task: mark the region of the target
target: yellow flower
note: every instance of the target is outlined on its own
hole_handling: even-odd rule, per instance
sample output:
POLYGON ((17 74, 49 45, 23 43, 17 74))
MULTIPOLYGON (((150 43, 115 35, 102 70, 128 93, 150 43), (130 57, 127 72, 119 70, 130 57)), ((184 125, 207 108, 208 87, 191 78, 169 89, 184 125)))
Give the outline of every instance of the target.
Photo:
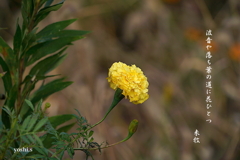
POLYGON ((115 62, 111 67, 109 70, 108 78, 107 79, 110 84, 110 87, 115 90, 118 88, 122 90, 122 94, 126 97, 124 98, 129 98, 131 103, 137 104, 142 103, 147 100, 149 96, 147 92, 148 92, 148 88, 149 82, 148 84, 147 78, 143 73, 140 68, 136 67, 135 65, 129 66, 121 62, 115 62))

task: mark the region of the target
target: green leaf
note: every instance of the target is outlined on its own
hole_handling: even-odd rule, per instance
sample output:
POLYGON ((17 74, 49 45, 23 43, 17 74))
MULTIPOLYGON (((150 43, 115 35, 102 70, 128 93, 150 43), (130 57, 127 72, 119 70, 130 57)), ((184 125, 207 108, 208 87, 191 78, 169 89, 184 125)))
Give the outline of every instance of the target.
MULTIPOLYGON (((33 136, 35 139, 38 145, 42 146, 43 148, 43 144, 39 137, 37 135, 33 134, 33 136)), ((44 149, 43 151, 45 151, 44 149)))
POLYGON ((0 55, 0 64, 4 72, 6 72, 4 76, 2 78, 5 90, 6 93, 9 93, 11 88, 12 88, 12 82, 10 72, 8 67, 6 63, 2 58, 0 55))
POLYGON ((4 141, 7 141, 7 135, 3 135, 5 134, 1 135, 0 142, 1 144, 6 142, 4 141))
MULTIPOLYGON (((4 124, 2 122, 2 117, 0 113, 0 133, 1 133, 4 127, 4 124)), ((1 144, 1 140, 0 138, 0 142, 1 144)))
POLYGON ((23 20, 25 21, 24 24, 25 22, 24 26, 29 20, 31 15, 32 15, 33 11, 33 1, 31 0, 23 0, 22 2, 21 13, 22 11, 23 20))
POLYGON ((36 79, 39 80, 46 80, 44 79, 57 76, 61 75, 59 74, 55 75, 41 76, 40 75, 38 76, 37 74, 36 79))
POLYGON ((72 123, 68 125, 66 125, 56 130, 60 133, 63 132, 66 132, 70 130, 76 123, 72 123))
POLYGON ((61 151, 59 154, 59 158, 62 159, 64 154, 65 150, 61 151))
POLYGON ((13 51, 9 46, 2 38, 1 36, 0 38, 0 52, 3 56, 6 62, 6 63, 8 66, 10 70, 14 67, 15 63, 15 57, 13 51))
POLYGON ((93 134, 95 132, 91 130, 88 135, 88 137, 91 137, 93 134))
POLYGON ((1 109, 5 111, 7 115, 12 115, 12 113, 9 108, 8 106, 3 106, 5 107, 1 107, 3 108, 1 109))
POLYGON ((21 138, 25 143, 30 144, 31 143, 28 138, 24 135, 22 136, 21 137, 21 138))
POLYGON ((32 136, 34 135, 31 135, 27 134, 26 136, 32 144, 36 144, 36 142, 34 138, 32 136))
POLYGON ((40 100, 36 106, 35 109, 36 112, 38 112, 42 111, 42 107, 41 109, 43 101, 41 98, 40 100))
POLYGON ((45 7, 47 7, 51 5, 54 0, 48 0, 45 5, 45 7))
POLYGON ((60 3, 50 6, 45 7, 38 12, 35 19, 35 23, 34 27, 35 26, 42 20, 52 11, 57 11, 60 7, 61 9, 61 7, 63 4, 63 2, 60 2, 60 3))
POLYGON ((26 130, 27 126, 28 125, 30 120, 32 116, 33 115, 29 115, 25 120, 24 118, 24 121, 21 127, 21 130, 24 131, 26 130))
MULTIPOLYGON (((45 152, 43 151, 44 150, 38 147, 34 147, 33 149, 34 149, 39 153, 42 155, 45 155, 45 152)), ((35 159, 35 154, 34 157, 35 159)), ((45 158, 47 157, 42 157, 45 158)))
POLYGON ((30 120, 26 129, 26 131, 31 131, 33 127, 37 121, 38 119, 38 115, 34 114, 33 113, 31 120, 30 120))
POLYGON ((5 127, 5 128, 9 129, 11 125, 11 120, 12 112, 11 112, 9 107, 5 105, 2 109, 2 114, 1 118, 3 123, 5 127))
POLYGON ((27 62, 27 66, 30 65, 41 58, 47 55, 55 52, 66 46, 71 44, 71 42, 75 41, 81 38, 80 36, 75 36, 77 37, 61 38, 55 39, 53 40, 41 43, 38 44, 32 47, 28 50, 26 54, 32 56, 28 63, 27 62))
POLYGON ((59 125, 60 125, 70 120, 76 118, 71 114, 66 114, 62 115, 59 115, 51 117, 49 117, 49 120, 53 127, 55 128, 59 125))
MULTIPOLYGON (((33 113, 33 111, 31 107, 25 102, 25 104, 24 102, 20 112, 20 116, 24 119, 28 116, 33 113)), ((34 106, 32 103, 33 107, 34 107, 34 106)))
POLYGON ((17 98, 17 86, 15 85, 8 91, 7 100, 6 98, 5 105, 7 106, 11 109, 13 109, 15 106, 15 102, 17 98))
POLYGON ((57 146, 55 147, 57 148, 61 148, 65 147, 66 143, 65 145, 65 142, 61 141, 57 141, 57 142, 52 143, 57 146))
POLYGON ((44 117, 46 118, 41 119, 36 125, 34 128, 33 132, 35 132, 39 130, 43 125, 45 125, 48 120, 48 117, 44 117))
POLYGON ((34 75, 41 76, 42 76, 54 69, 59 65, 66 56, 61 56, 61 55, 66 49, 65 47, 64 49, 57 53, 44 59, 40 61, 33 67, 29 73, 29 75, 34 76, 34 75))
POLYGON ((51 0, 40 0, 40 6, 42 6, 45 2, 48 3, 46 2, 51 0))
POLYGON ((22 41, 22 35, 20 26, 17 24, 16 31, 14 36, 14 40, 13 44, 14 48, 14 52, 15 54, 19 53, 22 41))
POLYGON ((34 46, 32 45, 36 44, 36 36, 37 28, 33 29, 30 33, 28 33, 24 39, 23 38, 22 45, 22 50, 26 51, 22 53, 21 57, 24 55, 28 48, 29 50, 29 47, 34 46))
POLYGON ((68 147, 67 149, 68 155, 69 155, 72 160, 73 158, 74 152, 73 148, 68 147))
POLYGON ((52 11, 56 11, 63 5, 63 1, 59 3, 54 5, 45 7, 38 12, 38 15, 49 13, 52 11))
POLYGON ((90 140, 89 141, 89 142, 93 142, 94 140, 94 138, 92 136, 90 140))
POLYGON ((33 0, 23 0, 23 3, 22 3, 25 8, 25 11, 30 15, 28 16, 32 15, 33 11, 33 5, 34 7, 33 2, 33 0))
POLYGON ((53 135, 48 133, 47 134, 46 138, 42 141, 45 148, 49 148, 53 146, 53 142, 57 141, 53 138, 52 139, 53 135))
POLYGON ((79 39, 85 38, 82 36, 91 32, 89 31, 73 30, 64 30, 50 34, 44 36, 39 39, 40 42, 43 42, 48 41, 52 39, 60 38, 65 37, 74 37, 78 36, 82 38, 79 39))
POLYGON ((68 20, 62 21, 54 23, 53 23, 47 26, 38 33, 37 34, 36 36, 38 40, 42 38, 47 37, 53 34, 57 33, 62 30, 66 28, 67 26, 76 21, 76 19, 72 19, 68 20))
POLYGON ((26 99, 25 100, 25 101, 29 107, 33 110, 34 110, 34 106, 33 106, 32 102, 26 99))
POLYGON ((33 95, 31 100, 33 104, 34 104, 40 100, 40 99, 44 99, 48 97, 50 95, 61 90, 62 90, 67 87, 71 84, 73 83, 68 81, 64 82, 63 83, 63 78, 60 79, 55 80, 51 82, 50 82, 47 84, 39 88, 33 95))

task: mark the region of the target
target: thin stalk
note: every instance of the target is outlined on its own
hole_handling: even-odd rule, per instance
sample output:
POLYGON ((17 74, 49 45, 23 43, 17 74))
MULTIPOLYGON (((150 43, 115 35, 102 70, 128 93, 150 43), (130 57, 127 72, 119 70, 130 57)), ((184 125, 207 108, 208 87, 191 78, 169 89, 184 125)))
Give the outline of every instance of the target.
MULTIPOLYGON (((17 94, 17 115, 19 115, 22 106, 26 97, 26 95, 24 94, 22 94, 22 87, 23 75, 26 67, 25 64, 25 59, 24 52, 26 51, 23 51, 18 54, 21 56, 18 56, 19 60, 18 72, 18 76, 17 87, 18 85, 17 94)), ((34 10, 29 22, 29 23, 26 30, 24 31, 23 38, 22 38, 24 42, 24 40, 27 36, 34 28, 34 20, 37 14, 39 9, 40 9, 39 1, 38 0, 36 4, 35 2, 34 10)), ((26 48, 28 48, 27 46, 26 48)))
MULTIPOLYGON (((118 88, 117 88, 116 92, 115 90, 114 98, 110 107, 105 115, 100 121, 95 124, 91 126, 87 129, 84 131, 79 133, 79 135, 75 136, 77 137, 73 139, 73 140, 69 143, 72 144, 79 139, 82 135, 82 133, 85 133, 94 127, 98 125, 105 120, 108 115, 111 111, 124 97, 124 95, 122 95, 122 90, 118 88)), ((129 138, 125 138, 124 140, 121 141, 116 143, 117 144, 112 144, 114 145, 124 142, 125 139, 126 142, 126 140, 130 138, 129 136, 129 138)), ((64 149, 60 150, 53 155, 52 156, 52 157, 55 156, 63 150, 64 149)))
POLYGON ((11 125, 11 126, 8 136, 7 134, 6 147, 3 147, 6 149, 4 150, 2 155, 0 155, 0 159, 3 159, 6 153, 9 148, 9 147, 12 143, 14 140, 12 137, 13 134, 17 132, 14 131, 14 128, 16 124, 18 119, 16 118, 15 118, 11 125))
POLYGON ((91 148, 72 148, 75 150, 96 150, 108 148, 119 144, 124 142, 131 138, 131 136, 129 136, 124 139, 118 142, 108 145, 107 145, 103 147, 97 148, 99 147, 91 148))
POLYGON ((118 88, 115 92, 114 98, 111 105, 109 109, 105 115, 100 121, 93 125, 85 131, 85 132, 100 124, 100 123, 104 121, 113 108, 124 98, 124 95, 122 95, 122 90, 118 88))

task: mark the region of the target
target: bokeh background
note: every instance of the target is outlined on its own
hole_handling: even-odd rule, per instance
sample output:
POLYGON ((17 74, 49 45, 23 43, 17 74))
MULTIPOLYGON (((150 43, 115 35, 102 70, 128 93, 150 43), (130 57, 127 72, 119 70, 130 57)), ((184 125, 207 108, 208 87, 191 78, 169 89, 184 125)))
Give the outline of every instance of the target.
MULTIPOLYGON (((240 1, 235 0, 122 0, 66 0, 63 6, 59 11, 51 13, 40 25, 40 29, 51 23, 72 18, 78 19, 75 23, 68 27, 69 29, 86 30, 92 31, 86 38, 74 43, 67 51, 69 54, 64 63, 51 73, 62 74, 75 83, 69 87, 45 100, 53 104, 49 110, 49 116, 67 113, 75 113, 74 108, 78 109, 84 117, 88 119, 89 123, 94 124, 102 118, 110 105, 114 92, 109 86, 106 79, 109 67, 115 62, 121 61, 130 65, 135 64, 140 67, 148 78, 150 98, 144 103, 140 105, 135 105, 124 99, 111 113, 104 122, 95 128, 95 140, 99 143, 106 141, 110 144, 122 140, 128 134, 128 124, 134 119, 139 119, 139 128, 133 137, 125 143, 103 150, 101 154, 96 151, 92 152, 96 160, 235 160, 240 159, 239 127, 240 121, 240 1), (212 108, 206 109, 206 70, 207 65, 206 52, 206 32, 208 28, 212 30, 212 40, 211 44, 212 90, 211 96, 212 102, 212 108), (199 130, 199 143, 193 143, 195 129, 199 130), (207 111, 212 112, 207 117, 207 111), (212 119, 210 124, 206 119, 212 119)), ((21 0, 1 0, 0 7, 0 27, 5 29, 0 31, 1 36, 11 44, 14 31, 16 18, 20 15, 19 9, 21 0)), ((85 154, 79 150, 73 158, 80 160, 85 159, 85 154)), ((71 131, 75 131, 74 127, 71 131)))

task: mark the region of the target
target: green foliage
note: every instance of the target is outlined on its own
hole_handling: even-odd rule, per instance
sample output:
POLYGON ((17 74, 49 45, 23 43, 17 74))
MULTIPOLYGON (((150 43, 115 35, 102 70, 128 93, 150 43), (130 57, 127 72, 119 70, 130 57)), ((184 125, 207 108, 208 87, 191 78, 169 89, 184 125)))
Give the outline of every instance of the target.
MULTIPOLYGON (((69 129, 75 125, 75 122, 70 124, 62 125, 64 123, 77 118, 76 115, 67 114, 51 117, 47 117, 45 112, 47 108, 42 111, 42 100, 54 93, 64 89, 72 83, 63 79, 65 78, 58 78, 47 83, 43 83, 39 88, 35 87, 36 83, 57 75, 46 75, 51 71, 57 67, 62 62, 66 56, 65 49, 75 41, 85 37, 82 36, 90 32, 86 31, 66 30, 64 29, 77 19, 73 19, 57 22, 49 25, 39 31, 36 27, 38 23, 46 17, 51 11, 56 11, 62 6, 64 1, 52 5, 53 0, 23 0, 21 11, 23 20, 21 26, 17 21, 15 34, 13 38, 13 50, 0 36, 0 52, 2 55, 0 58, 0 64, 3 71, 6 72, 2 78, 4 84, 6 99, 2 111, 0 122, 0 142, 5 145, 0 146, 0 159, 35 159, 39 158, 50 159, 61 159, 66 150, 71 158, 74 154, 73 144, 79 139, 73 140, 74 135, 70 135, 66 133, 69 129), (31 149, 31 152, 17 152, 16 149, 23 149, 25 148, 31 149), (31 65, 30 72, 24 77, 26 68, 31 65), (55 154, 49 149, 57 149, 55 154)), ((86 134, 81 133, 81 137, 86 134)))
POLYGON ((79 115, 71 114, 67 114, 50 117, 47 116, 46 111, 51 106, 48 102, 43 106, 43 100, 54 93, 62 90, 73 83, 69 81, 65 81, 65 78, 56 78, 45 84, 45 79, 59 76, 47 74, 54 69, 66 58, 65 49, 75 41, 84 38, 83 36, 90 31, 65 30, 65 28, 77 19, 73 19, 57 22, 49 25, 39 31, 36 26, 42 20, 52 11, 56 11, 62 6, 64 1, 52 5, 53 0, 23 0, 21 9, 22 17, 22 25, 17 22, 15 34, 13 38, 13 50, 0 36, 0 64, 3 72, 0 77, 3 80, 6 98, 3 106, 1 107, 2 111, 0 117, 0 149, 0 159, 37 159, 56 160, 61 159, 66 152, 72 159, 76 150, 81 150, 86 154, 87 160, 89 156, 93 159, 90 149, 95 149, 101 151, 102 145, 95 142, 93 137, 94 131, 91 129, 103 121, 110 111, 108 111, 104 118, 99 122, 94 125, 90 125, 86 119, 77 111, 79 115), (76 133, 67 133, 76 123, 78 126, 76 133), (38 88, 36 88, 36 83, 41 81, 43 84, 38 88), (29 73, 25 71, 27 67, 31 67, 29 73))

